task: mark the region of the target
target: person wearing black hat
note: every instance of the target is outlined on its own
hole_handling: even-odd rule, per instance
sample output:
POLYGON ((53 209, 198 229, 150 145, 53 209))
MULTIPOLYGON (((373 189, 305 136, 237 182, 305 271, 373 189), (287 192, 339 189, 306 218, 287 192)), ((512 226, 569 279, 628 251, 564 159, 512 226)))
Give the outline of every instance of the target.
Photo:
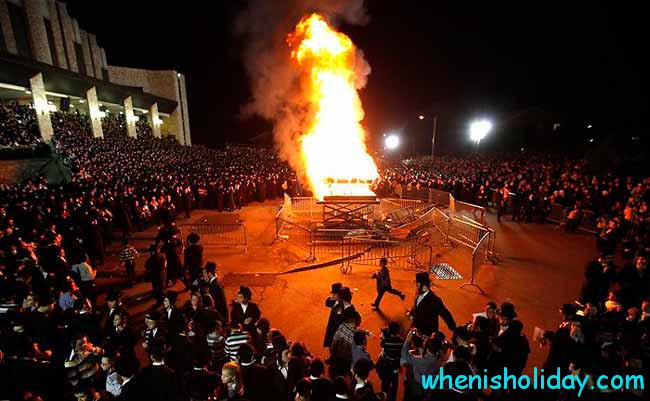
POLYGON ((327 325, 323 343, 323 347, 330 347, 332 339, 340 323, 340 319, 338 315, 342 314, 342 309, 343 305, 339 301, 338 293, 342 287, 341 283, 338 282, 331 284, 331 289, 329 297, 325 301, 325 306, 331 309, 330 311, 327 325))
POLYGON ((161 312, 162 316, 162 321, 166 326, 168 334, 172 336, 177 335, 184 329, 185 323, 183 313, 177 308, 176 304, 177 296, 178 296, 177 292, 171 290, 166 293, 163 299, 163 308, 161 312))
POLYGON ((430 286, 431 284, 428 272, 420 272, 416 274, 416 286, 418 295, 416 298, 415 303, 409 315, 412 320, 412 326, 416 328, 421 335, 428 336, 435 332, 439 331, 439 317, 441 317, 452 332, 457 327, 454 318, 441 299, 431 291, 430 286))
POLYGON ((508 373, 512 372, 515 376, 521 375, 525 367, 531 350, 529 344, 528 340, 523 333, 523 324, 518 320, 513 318, 508 323, 504 331, 503 330, 495 340, 496 356, 499 366, 497 371, 502 371, 504 367, 508 367, 508 373))
POLYGON ((273 383, 273 376, 271 370, 266 366, 260 364, 255 361, 255 352, 252 345, 245 343, 240 346, 237 353, 237 360, 240 366, 244 384, 251 384, 244 387, 244 396, 251 401, 259 401, 274 400, 279 398, 273 383))
POLYGON ((203 247, 200 243, 199 245, 200 237, 197 233, 190 233, 187 237, 187 242, 189 243, 184 252, 184 268, 185 272, 183 275, 183 280, 187 290, 191 287, 193 282, 199 279, 203 263, 203 247))
POLYGON ((231 305, 231 325, 238 325, 240 324, 245 326, 254 325, 261 316, 261 313, 257 305, 253 302, 251 302, 252 292, 247 286, 241 286, 238 292, 236 301, 231 305))
POLYGON ((104 306, 101 314, 102 318, 102 323, 103 333, 104 337, 111 336, 114 331, 114 316, 117 314, 124 315, 128 315, 127 308, 121 303, 120 298, 120 294, 118 291, 110 290, 106 296, 105 300, 106 302, 104 306))
POLYGON ((382 299, 384 294, 387 292, 391 294, 399 296, 402 301, 405 299, 405 295, 400 291, 393 288, 391 283, 390 274, 388 267, 388 262, 387 258, 380 258, 380 269, 373 274, 372 276, 376 281, 377 296, 375 301, 370 305, 376 309, 379 309, 380 303, 382 299))
POLYGON ((213 262, 207 262, 204 272, 204 281, 207 286, 207 290, 212 298, 216 310, 220 316, 219 320, 226 321, 228 320, 228 311, 226 298, 223 285, 217 278, 217 265, 213 262))
POLYGON ((165 350, 164 343, 160 340, 156 340, 151 344, 150 354, 151 364, 143 369, 137 376, 138 381, 141 391, 141 399, 147 399, 165 401, 173 401, 179 398, 179 394, 176 374, 174 370, 165 365, 165 350))
POLYGON ((152 288, 155 301, 156 299, 155 307, 160 306, 164 300, 162 300, 167 281, 167 262, 165 254, 162 252, 160 247, 156 245, 151 245, 150 250, 151 254, 145 263, 145 268, 148 273, 151 280, 152 288))
POLYGON ((157 311, 151 311, 145 315, 145 322, 146 328, 143 330, 142 335, 144 341, 142 345, 145 349, 149 349, 155 340, 164 339, 166 334, 159 326, 159 322, 161 318, 161 314, 157 311))

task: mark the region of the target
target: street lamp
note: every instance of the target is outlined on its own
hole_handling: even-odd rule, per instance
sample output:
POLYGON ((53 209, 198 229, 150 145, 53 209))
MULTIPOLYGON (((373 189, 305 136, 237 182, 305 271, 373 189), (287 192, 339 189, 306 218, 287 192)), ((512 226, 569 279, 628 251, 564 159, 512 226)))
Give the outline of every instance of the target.
POLYGON ((385 143, 385 148, 392 150, 396 149, 399 146, 400 142, 399 136, 395 134, 388 134, 390 135, 386 136, 385 143))
POLYGON ((493 125, 490 121, 486 120, 478 120, 470 123, 470 139, 476 143, 477 148, 479 147, 480 141, 486 137, 488 133, 492 130, 493 125))
MULTIPOLYGON (((437 115, 434 114, 432 119, 433 123, 432 135, 431 148, 431 157, 433 158, 435 154, 435 145, 437 130, 437 115)), ((419 120, 424 120, 426 116, 422 115, 419 115, 419 120)))

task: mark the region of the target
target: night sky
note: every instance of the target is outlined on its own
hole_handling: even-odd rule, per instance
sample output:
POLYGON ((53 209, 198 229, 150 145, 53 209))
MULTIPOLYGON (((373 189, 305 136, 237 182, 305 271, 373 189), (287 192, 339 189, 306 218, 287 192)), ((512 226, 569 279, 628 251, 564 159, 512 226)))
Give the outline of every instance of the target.
MULTIPOLYGON (((591 1, 537 2, 506 1, 490 2, 365 0, 371 21, 365 26, 340 26, 364 52, 372 68, 368 86, 362 92, 368 130, 375 138, 392 129, 419 140, 418 145, 425 144, 432 126, 429 120, 419 121, 417 115, 437 113, 439 120, 439 140, 443 149, 457 146, 469 120, 478 117, 491 117, 504 131, 523 116, 551 115, 545 121, 562 119, 565 137, 606 136, 648 136, 642 129, 642 120, 650 109, 647 96, 648 84, 643 74, 649 67, 644 58, 647 37, 643 11, 616 2, 606 5, 591 1), (587 124, 594 126, 586 132, 587 124)), ((238 119, 239 110, 249 97, 248 81, 241 62, 242 40, 233 34, 234 19, 246 6, 246 1, 238 0, 157 2, 151 1, 110 1, 99 7, 97 2, 67 0, 70 15, 78 19, 80 27, 97 35, 99 44, 105 48, 109 64, 154 69, 175 69, 186 74, 193 143, 219 145, 226 141, 241 142, 271 128, 262 121, 238 119)), ((516 142, 527 143, 529 131, 517 131, 516 142)))

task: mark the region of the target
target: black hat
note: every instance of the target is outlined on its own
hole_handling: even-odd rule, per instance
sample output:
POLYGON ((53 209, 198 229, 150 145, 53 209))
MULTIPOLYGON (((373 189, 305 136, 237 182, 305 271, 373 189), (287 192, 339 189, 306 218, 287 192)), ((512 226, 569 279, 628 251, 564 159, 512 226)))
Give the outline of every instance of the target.
POLYGON ((161 319, 161 315, 160 312, 156 311, 151 311, 145 315, 145 319, 154 320, 154 321, 158 321, 161 319))
POLYGON ((416 278, 416 283, 419 283, 428 286, 430 286, 430 278, 428 273, 426 272, 417 272, 416 275, 415 280, 416 278))
POLYGON ((114 291, 112 290, 110 291, 109 291, 106 297, 106 301, 118 301, 120 297, 120 293, 118 291, 114 291))
POLYGON ((250 299, 252 298, 252 292, 249 287, 244 286, 240 286, 239 293, 241 293, 245 298, 250 299))
POLYGON ((331 284, 331 289, 330 293, 333 294, 338 294, 340 290, 342 287, 342 283, 338 282, 331 284))
POLYGON ((576 314, 576 306, 572 304, 563 304, 560 310, 562 313, 570 317, 576 314))
POLYGON ((217 267, 216 263, 211 261, 209 261, 208 263, 207 261, 205 268, 206 272, 211 274, 215 274, 217 267))
POLYGON ((175 304, 178 296, 178 292, 176 291, 170 290, 166 292, 165 297, 165 298, 169 299, 169 300, 172 305, 175 304))
POLYGON ((338 292, 339 298, 347 302, 351 302, 352 297, 352 293, 349 287, 342 287, 338 292))
POLYGON ((502 317, 509 319, 513 319, 517 317, 517 313, 516 313, 514 304, 513 304, 509 302, 503 302, 499 311, 499 312, 502 317))
POLYGON ((192 232, 187 237, 187 241, 192 244, 195 244, 199 242, 200 240, 200 235, 196 233, 192 232))

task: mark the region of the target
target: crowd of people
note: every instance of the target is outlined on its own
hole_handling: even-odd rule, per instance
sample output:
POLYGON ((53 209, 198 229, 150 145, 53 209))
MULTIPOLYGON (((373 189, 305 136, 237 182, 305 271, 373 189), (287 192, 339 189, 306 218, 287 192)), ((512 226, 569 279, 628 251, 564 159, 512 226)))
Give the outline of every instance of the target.
POLYGON ((9 148, 24 147, 32 147, 42 143, 37 118, 36 111, 31 107, 27 105, 22 105, 15 102, 0 102, 0 148, 5 147, 9 148))
POLYGON ((602 234, 615 227, 613 234, 609 239, 615 238, 615 242, 625 239, 629 242, 629 252, 633 254, 637 248, 642 249, 650 246, 649 232, 650 228, 650 177, 593 173, 585 160, 539 154, 520 153, 495 155, 468 155, 464 157, 440 156, 433 160, 429 158, 407 160, 384 165, 382 178, 377 185, 379 193, 416 193, 432 188, 449 192, 458 200, 496 209, 498 219, 510 214, 512 221, 522 222, 545 221, 553 207, 564 213, 559 216, 568 231, 575 231, 587 218, 591 230, 602 234))
MULTIPOLYGON (((341 283, 333 283, 324 303, 329 312, 323 344, 327 351, 310 352, 300 339, 289 339, 264 316, 251 289, 242 284, 234 301, 227 300, 215 262, 204 260, 200 235, 180 238, 173 219, 178 214, 190 215, 193 208, 235 210, 247 204, 301 191, 294 172, 271 151, 253 148, 231 147, 219 150, 201 146, 183 147, 173 140, 153 138, 142 124, 137 125, 144 135, 129 139, 123 115, 104 118, 104 139, 92 138, 88 118, 78 113, 54 113, 54 150, 68 162, 73 173, 71 183, 52 185, 41 179, 0 187, 0 378, 0 399, 35 400, 66 399, 137 400, 396 400, 401 386, 406 400, 508 400, 512 399, 575 400, 579 394, 569 390, 512 391, 459 390, 455 388, 423 389, 422 375, 435 375, 441 367, 452 376, 479 374, 497 375, 505 368, 515 376, 525 370, 531 347, 514 304, 491 302, 464 322, 456 319, 433 290, 428 273, 415 275, 417 296, 410 311, 411 327, 392 322, 381 330, 381 353, 371 356, 366 345, 372 331, 362 325, 362 316, 353 304, 353 290, 341 283), (104 264, 107 243, 121 239, 119 258, 133 283, 137 251, 130 242, 130 233, 155 224, 161 227, 144 264, 157 301, 144 318, 145 329, 139 333, 117 291, 99 295, 96 285, 96 272, 104 264), (188 302, 180 306, 177 293, 166 288, 180 279, 190 294, 188 302), (439 329, 439 316, 452 334, 446 337, 439 329), (368 379, 374 370, 381 384, 376 389, 368 379)), ((624 255, 624 263, 616 263, 617 241, 625 223, 646 224, 650 180, 588 175, 584 163, 540 157, 496 158, 475 156, 466 158, 443 157, 432 161, 411 161, 383 166, 377 192, 395 193, 397 188, 436 188, 452 192, 457 198, 483 205, 493 202, 489 190, 522 198, 521 213, 511 204, 513 218, 536 216, 547 202, 606 214, 611 220, 598 236, 599 259, 587 265, 583 288, 578 301, 561 306, 558 327, 534 339, 549 350, 544 368, 580 377, 623 374, 647 374, 650 363, 650 273, 647 269, 648 242, 642 235, 624 255)), ((642 399, 648 392, 630 390, 590 389, 579 398, 601 400, 642 399)), ((387 262, 374 276, 378 283, 377 310, 384 292, 405 296, 391 287, 387 262)))

